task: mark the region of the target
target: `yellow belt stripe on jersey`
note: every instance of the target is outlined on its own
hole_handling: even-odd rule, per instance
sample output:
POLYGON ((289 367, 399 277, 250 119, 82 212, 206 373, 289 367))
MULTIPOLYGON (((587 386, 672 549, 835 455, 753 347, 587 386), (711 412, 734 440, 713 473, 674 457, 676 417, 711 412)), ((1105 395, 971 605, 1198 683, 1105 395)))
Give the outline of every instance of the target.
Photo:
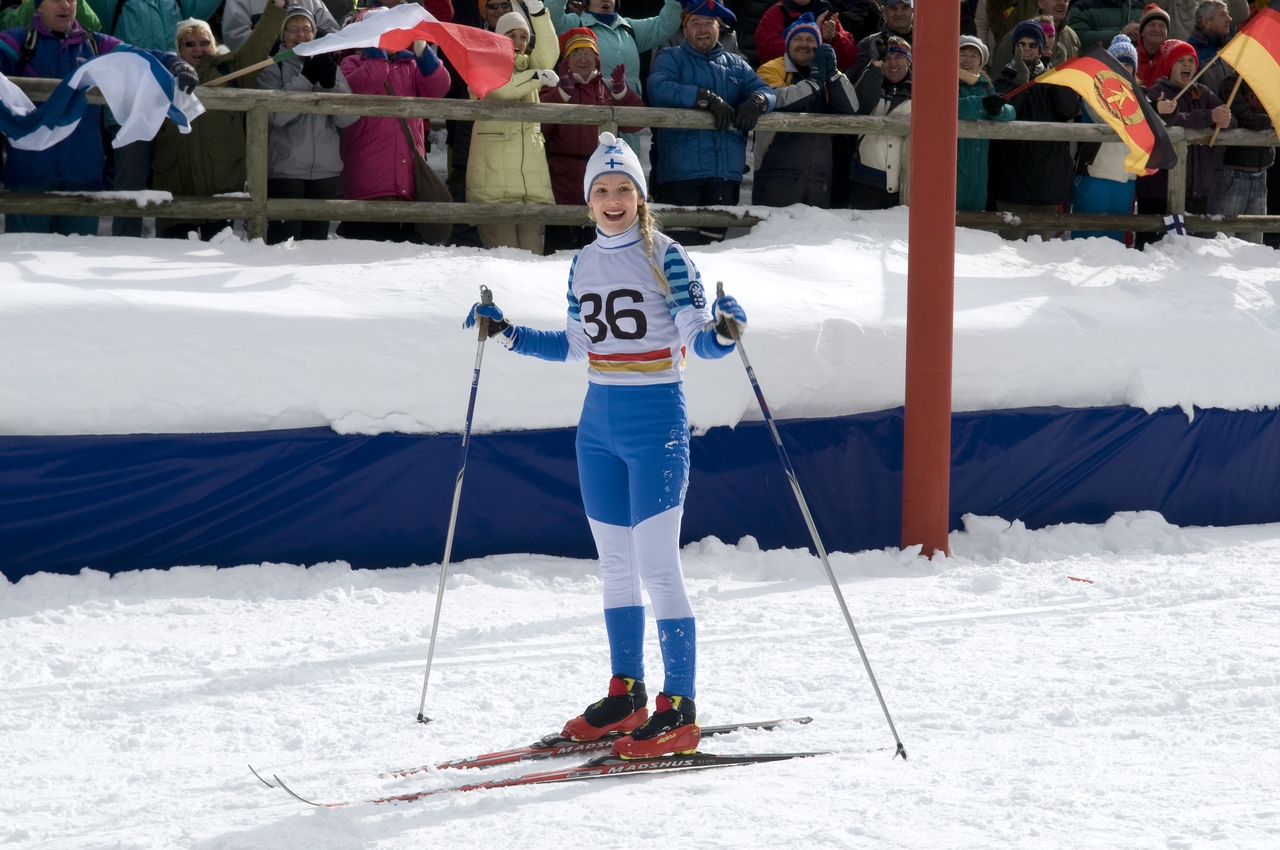
POLYGON ((656 372, 670 370, 672 366, 672 359, 668 358, 664 360, 647 362, 637 361, 614 361, 592 360, 589 364, 591 368, 604 372, 656 372))

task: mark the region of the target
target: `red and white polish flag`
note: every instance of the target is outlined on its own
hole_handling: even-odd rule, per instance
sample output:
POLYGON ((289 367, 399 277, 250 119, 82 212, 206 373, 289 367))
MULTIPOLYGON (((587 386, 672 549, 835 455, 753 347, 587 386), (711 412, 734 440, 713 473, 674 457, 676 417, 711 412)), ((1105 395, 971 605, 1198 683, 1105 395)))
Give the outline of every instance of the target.
POLYGON ((292 51, 300 57, 351 49, 380 48, 391 53, 407 49, 414 41, 421 40, 439 45, 454 67, 479 98, 509 82, 514 69, 514 57, 510 39, 492 32, 458 24, 441 22, 416 3, 404 3, 391 8, 378 10, 336 32, 310 42, 297 45, 292 51))

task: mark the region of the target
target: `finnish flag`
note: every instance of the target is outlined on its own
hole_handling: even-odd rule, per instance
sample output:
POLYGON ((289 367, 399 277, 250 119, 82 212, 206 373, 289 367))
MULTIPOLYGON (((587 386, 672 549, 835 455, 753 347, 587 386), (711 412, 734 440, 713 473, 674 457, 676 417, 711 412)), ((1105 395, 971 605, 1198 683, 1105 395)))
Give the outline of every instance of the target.
POLYGON ((95 86, 100 90, 121 128, 112 144, 117 148, 136 141, 154 138, 166 118, 172 120, 182 133, 190 133, 190 122, 206 110, 197 98, 178 89, 172 75, 158 59, 146 53, 118 49, 88 61, 58 85, 47 101, 37 106, 5 76, 0 73, 0 130, 15 148, 26 150, 43 150, 56 145, 74 132, 88 106, 87 91, 95 86))

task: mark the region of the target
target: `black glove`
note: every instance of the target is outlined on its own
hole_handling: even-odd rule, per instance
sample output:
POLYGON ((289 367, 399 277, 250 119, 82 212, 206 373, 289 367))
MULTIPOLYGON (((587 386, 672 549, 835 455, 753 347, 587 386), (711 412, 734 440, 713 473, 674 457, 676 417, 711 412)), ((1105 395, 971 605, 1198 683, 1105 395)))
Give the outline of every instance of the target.
POLYGON ((992 117, 996 117, 1000 115, 1006 102, 1004 98, 998 94, 990 94, 982 99, 982 104, 987 113, 992 117))
POLYGON ((186 62, 177 58, 170 67, 170 71, 174 78, 176 87, 188 94, 192 94, 199 83, 199 78, 194 68, 186 62))
POLYGON ((737 108, 734 125, 737 129, 745 134, 754 129, 760 116, 768 110, 768 101, 762 93, 756 91, 742 104, 737 108))
POLYGON ((725 131, 732 129, 735 119, 734 110, 719 96, 705 89, 699 88, 697 94, 694 107, 708 111, 714 116, 716 130, 725 131))
POLYGON ((887 52, 887 40, 882 36, 877 36, 870 41, 870 58, 872 62, 883 60, 887 52))
POLYGON ((824 44, 819 46, 815 52, 810 69, 810 77, 818 82, 823 83, 835 77, 837 72, 837 58, 833 47, 829 44, 824 44))
POLYGON ((302 66, 301 73, 305 78, 314 84, 319 84, 322 88, 331 89, 336 85, 337 63, 332 53, 322 53, 305 58, 302 66))

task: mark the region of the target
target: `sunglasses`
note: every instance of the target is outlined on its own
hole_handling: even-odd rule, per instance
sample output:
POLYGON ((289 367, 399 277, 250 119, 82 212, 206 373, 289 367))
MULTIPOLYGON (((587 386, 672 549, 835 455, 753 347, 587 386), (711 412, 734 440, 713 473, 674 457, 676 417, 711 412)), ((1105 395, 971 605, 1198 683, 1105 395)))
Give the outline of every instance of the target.
POLYGON ((182 46, 189 49, 199 47, 204 47, 206 48, 211 46, 211 42, 208 40, 203 40, 199 41, 183 41, 182 46))

